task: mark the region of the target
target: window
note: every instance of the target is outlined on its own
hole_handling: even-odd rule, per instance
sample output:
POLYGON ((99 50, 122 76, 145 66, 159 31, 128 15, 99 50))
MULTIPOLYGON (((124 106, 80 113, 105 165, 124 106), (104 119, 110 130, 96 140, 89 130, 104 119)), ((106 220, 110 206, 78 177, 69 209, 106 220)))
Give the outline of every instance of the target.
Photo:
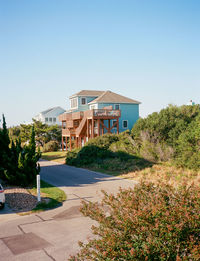
POLYGON ((77 100, 77 98, 73 98, 70 100, 71 106, 71 108, 77 108, 77 103, 78 105, 77 100))
POLYGON ((49 122, 52 122, 52 118, 49 118, 49 122))
POLYGON ((45 118, 45 122, 48 122, 48 118, 45 118))
POLYGON ((125 120, 123 122, 123 128, 128 128, 128 122, 129 121, 125 120))
POLYGON ((53 121, 54 122, 56 122, 56 118, 54 116, 53 121))
POLYGON ((85 105, 86 103, 86 98, 81 98, 81 105, 85 105))
POLYGON ((120 109, 120 105, 119 104, 115 104, 115 110, 119 110, 120 109))

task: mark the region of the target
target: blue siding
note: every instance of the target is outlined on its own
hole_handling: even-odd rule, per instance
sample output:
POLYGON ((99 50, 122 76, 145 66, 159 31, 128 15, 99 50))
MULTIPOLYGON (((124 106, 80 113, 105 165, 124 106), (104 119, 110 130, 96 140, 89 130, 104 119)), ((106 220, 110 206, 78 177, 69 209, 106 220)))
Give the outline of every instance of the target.
MULTIPOLYGON (((135 104, 115 103, 120 105, 121 115, 120 119, 119 120, 119 132, 122 132, 128 129, 131 130, 133 126, 139 118, 139 104, 135 104), (128 122, 128 126, 127 128, 123 128, 123 120, 127 120, 128 122)), ((106 103, 100 103, 99 105, 98 103, 98 108, 101 109, 105 107, 105 106, 109 106, 112 105, 114 109, 114 105, 116 104, 106 103)))

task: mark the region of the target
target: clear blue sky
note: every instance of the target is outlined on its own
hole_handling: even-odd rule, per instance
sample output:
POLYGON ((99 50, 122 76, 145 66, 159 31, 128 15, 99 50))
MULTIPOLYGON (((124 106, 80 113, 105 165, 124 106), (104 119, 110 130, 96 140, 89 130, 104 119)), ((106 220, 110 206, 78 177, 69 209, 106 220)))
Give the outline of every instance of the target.
POLYGON ((68 100, 69 96, 83 89, 110 90, 137 100, 141 101, 140 114, 143 117, 154 111, 158 111, 170 103, 181 105, 192 99, 199 104, 200 97, 200 0, 194 0, 142 0, 62 0, 1 0, 0 5, 0 113, 4 113, 9 126, 31 121, 32 117, 41 111, 54 106, 61 106, 67 109, 69 105, 68 100))

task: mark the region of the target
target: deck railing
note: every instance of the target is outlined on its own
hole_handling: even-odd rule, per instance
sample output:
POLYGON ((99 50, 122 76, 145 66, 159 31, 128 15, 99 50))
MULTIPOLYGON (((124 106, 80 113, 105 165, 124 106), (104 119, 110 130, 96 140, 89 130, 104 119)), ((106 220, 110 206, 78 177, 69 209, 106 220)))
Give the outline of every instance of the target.
POLYGON ((121 112, 119 111, 121 110, 117 110, 101 109, 94 109, 93 112, 93 116, 98 117, 120 117, 121 112))

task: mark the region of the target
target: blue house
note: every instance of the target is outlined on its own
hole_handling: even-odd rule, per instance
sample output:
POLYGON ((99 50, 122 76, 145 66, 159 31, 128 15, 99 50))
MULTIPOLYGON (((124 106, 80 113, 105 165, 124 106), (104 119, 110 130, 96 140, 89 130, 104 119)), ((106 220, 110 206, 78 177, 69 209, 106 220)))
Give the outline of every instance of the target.
POLYGON ((62 147, 64 150, 64 143, 67 146, 68 143, 71 151, 73 143, 75 147, 84 146, 85 142, 92 138, 102 135, 105 133, 117 133, 122 132, 126 130, 131 130, 136 121, 139 119, 139 106, 140 102, 123 96, 110 91, 103 91, 83 90, 75 94, 70 97, 70 110, 59 116, 59 119, 62 123, 62 147))

